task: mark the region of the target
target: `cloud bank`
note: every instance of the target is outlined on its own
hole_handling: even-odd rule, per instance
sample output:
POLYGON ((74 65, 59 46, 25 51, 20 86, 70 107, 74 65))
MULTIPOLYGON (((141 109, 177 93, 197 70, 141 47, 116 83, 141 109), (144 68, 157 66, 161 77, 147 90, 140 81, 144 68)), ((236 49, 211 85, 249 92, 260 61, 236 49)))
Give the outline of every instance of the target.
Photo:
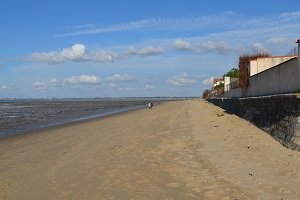
POLYGON ((164 53, 164 49, 160 47, 156 47, 158 46, 154 47, 146 47, 138 49, 137 49, 134 47, 130 47, 128 50, 127 54, 130 55, 144 56, 148 56, 162 54, 164 53))
POLYGON ((106 81, 111 83, 122 82, 129 82, 137 80, 137 78, 135 76, 126 74, 120 75, 122 74, 114 74, 114 75, 109 77, 105 80, 108 80, 106 81))
POLYGON ((45 89, 49 87, 56 87, 61 85, 61 81, 58 80, 54 78, 53 78, 48 81, 43 82, 39 81, 32 83, 32 86, 36 89, 41 90, 45 89))
POLYGON ((209 40, 204 42, 197 41, 192 43, 186 40, 181 39, 177 39, 170 45, 175 49, 181 51, 187 51, 202 54, 212 53, 225 54, 229 54, 232 49, 229 45, 224 42, 214 42, 209 40))
POLYGON ((117 54, 111 51, 95 51, 88 53, 85 45, 79 43, 73 45, 69 48, 65 48, 59 51, 42 52, 38 52, 31 54, 28 58, 29 61, 34 62, 55 63, 61 63, 69 61, 78 62, 84 61, 93 62, 112 62, 116 57, 117 59, 117 54))
POLYGON ((46 52, 47 53, 41 52, 33 53, 29 58, 30 61, 37 62, 42 62, 57 63, 61 63, 67 61, 78 61, 83 59, 86 53, 86 47, 82 44, 74 44, 73 46, 69 48, 65 48, 60 51, 56 51, 46 52))
POLYGON ((187 41, 180 39, 176 39, 172 44, 171 46, 176 49, 182 51, 192 51, 193 49, 191 44, 187 41))
POLYGON ((197 81, 189 76, 187 73, 185 73, 178 75, 174 75, 174 76, 167 80, 167 82, 174 86, 191 86, 191 85, 196 83, 197 81))
POLYGON ((119 84, 124 83, 128 83, 132 82, 137 81, 137 77, 133 75, 125 74, 115 74, 111 76, 104 79, 98 76, 94 75, 83 75, 73 76, 67 77, 61 80, 60 80, 53 78, 47 81, 37 81, 31 84, 33 88, 37 89, 38 90, 42 90, 51 88, 56 87, 62 87, 68 85, 98 85, 107 86, 110 88, 119 88, 119 84))
POLYGON ((64 78, 64 83, 69 84, 100 84, 102 83, 102 79, 100 77, 92 75, 82 75, 78 76, 75 76, 69 77, 65 79, 64 78))
POLYGON ((153 90, 155 87, 153 85, 147 84, 144 86, 145 91, 146 90, 153 90))
POLYGON ((4 85, 0 85, 0 91, 2 91, 8 89, 8 86, 4 85))

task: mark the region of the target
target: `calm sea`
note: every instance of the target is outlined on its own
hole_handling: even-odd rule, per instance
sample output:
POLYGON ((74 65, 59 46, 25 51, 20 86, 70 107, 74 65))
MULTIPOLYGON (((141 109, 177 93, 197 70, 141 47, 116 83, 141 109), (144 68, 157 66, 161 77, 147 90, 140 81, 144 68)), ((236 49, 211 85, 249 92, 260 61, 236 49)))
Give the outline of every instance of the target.
POLYGON ((0 100, 0 138, 24 133, 30 131, 62 124, 88 119, 96 118, 120 112, 124 112, 130 110, 140 108, 146 108, 149 101, 157 103, 162 101, 171 100, 167 98, 106 98, 102 99, 96 98, 98 99, 56 99, 48 100, 42 99, 36 100, 0 100))

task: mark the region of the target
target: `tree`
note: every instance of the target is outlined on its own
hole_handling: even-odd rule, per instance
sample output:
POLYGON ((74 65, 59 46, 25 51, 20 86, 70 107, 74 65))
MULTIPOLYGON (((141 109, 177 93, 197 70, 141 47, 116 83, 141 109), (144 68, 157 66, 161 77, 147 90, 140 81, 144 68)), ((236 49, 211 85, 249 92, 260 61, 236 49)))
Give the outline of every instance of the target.
POLYGON ((202 94, 202 98, 204 99, 208 99, 209 96, 211 91, 209 89, 205 89, 202 94))
POLYGON ((239 69, 234 67, 233 68, 229 70, 226 74, 223 75, 223 77, 227 76, 228 77, 235 78, 239 78, 239 69))
POLYGON ((217 85, 214 87, 214 90, 218 90, 224 88, 224 83, 221 83, 217 85))
POLYGON ((218 96, 224 93, 224 83, 220 83, 217 85, 213 87, 215 88, 213 88, 216 93, 217 97, 218 96))

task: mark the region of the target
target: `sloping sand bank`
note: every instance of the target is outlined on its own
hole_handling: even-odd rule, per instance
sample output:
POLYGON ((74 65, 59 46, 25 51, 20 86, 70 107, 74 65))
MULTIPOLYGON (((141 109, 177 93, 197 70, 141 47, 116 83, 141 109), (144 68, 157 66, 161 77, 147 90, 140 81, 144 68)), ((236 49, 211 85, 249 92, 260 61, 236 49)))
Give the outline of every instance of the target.
POLYGON ((43 199, 195 199, 300 199, 300 153, 286 149, 268 135, 254 126, 236 116, 227 114, 219 108, 199 100, 189 101, 168 102, 157 106, 150 110, 146 109, 133 111, 104 118, 45 130, 35 133, 0 140, 0 199, 26 200, 43 199))

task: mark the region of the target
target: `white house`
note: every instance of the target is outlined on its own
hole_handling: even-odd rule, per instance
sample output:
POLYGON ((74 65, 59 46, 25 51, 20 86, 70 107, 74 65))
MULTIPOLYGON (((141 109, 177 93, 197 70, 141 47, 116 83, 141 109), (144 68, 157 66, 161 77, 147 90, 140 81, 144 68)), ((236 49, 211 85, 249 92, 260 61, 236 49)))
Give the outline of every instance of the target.
POLYGON ((222 78, 214 78, 213 81, 214 88, 215 87, 221 84, 224 84, 224 79, 222 78))

